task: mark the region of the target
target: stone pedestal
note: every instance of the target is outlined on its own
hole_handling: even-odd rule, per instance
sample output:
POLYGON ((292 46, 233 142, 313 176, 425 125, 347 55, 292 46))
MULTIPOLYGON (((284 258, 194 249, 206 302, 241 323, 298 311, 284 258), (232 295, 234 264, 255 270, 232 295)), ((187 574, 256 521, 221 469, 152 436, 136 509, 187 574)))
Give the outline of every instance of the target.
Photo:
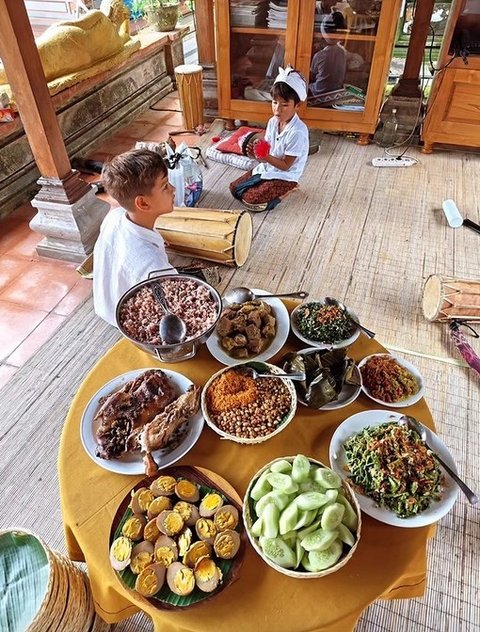
POLYGON ((393 109, 396 109, 396 117, 398 122, 397 135, 397 143, 405 141, 412 133, 411 144, 416 144, 419 140, 419 125, 423 106, 421 101, 421 97, 404 97, 391 94, 387 99, 380 114, 380 120, 381 124, 378 126, 374 136, 374 141, 380 141, 383 133, 383 125, 392 115, 393 109))
POLYGON ((92 187, 72 204, 60 194, 56 196, 53 192, 56 187, 59 192, 63 189, 63 181, 54 182, 50 180, 47 184, 43 178, 38 182, 43 188, 31 202, 38 212, 36 216, 30 222, 31 229, 45 236, 37 247, 37 252, 41 256, 79 263, 83 261, 87 255, 91 253, 99 232, 100 225, 110 207, 108 203, 96 198, 92 187), (57 201, 52 201, 57 197, 57 201))

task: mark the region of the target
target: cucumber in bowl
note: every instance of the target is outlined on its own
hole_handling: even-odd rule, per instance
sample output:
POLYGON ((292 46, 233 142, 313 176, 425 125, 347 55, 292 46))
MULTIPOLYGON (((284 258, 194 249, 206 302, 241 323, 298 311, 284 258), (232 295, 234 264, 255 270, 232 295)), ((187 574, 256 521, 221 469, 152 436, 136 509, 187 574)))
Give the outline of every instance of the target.
POLYGON ((360 508, 350 487, 333 471, 320 462, 302 455, 278 458, 267 464, 253 477, 246 491, 243 506, 243 516, 247 534, 254 548, 266 563, 279 572, 290 576, 304 579, 321 577, 336 571, 346 564, 356 549, 361 534, 361 519, 360 508))

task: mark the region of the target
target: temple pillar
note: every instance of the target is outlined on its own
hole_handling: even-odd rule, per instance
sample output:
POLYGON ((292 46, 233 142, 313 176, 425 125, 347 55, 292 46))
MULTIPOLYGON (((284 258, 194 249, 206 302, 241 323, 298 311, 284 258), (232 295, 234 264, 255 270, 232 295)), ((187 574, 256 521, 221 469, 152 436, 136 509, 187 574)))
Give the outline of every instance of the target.
POLYGON ((95 198, 93 189, 80 178, 77 172, 72 170, 45 78, 24 3, 17 0, 0 0, 0 53, 17 105, 26 135, 41 176, 38 182, 41 188, 31 204, 39 210, 29 225, 33 230, 45 236, 37 248, 38 253, 43 256, 77 262, 81 262, 92 250, 102 221, 109 209, 109 204, 95 198))

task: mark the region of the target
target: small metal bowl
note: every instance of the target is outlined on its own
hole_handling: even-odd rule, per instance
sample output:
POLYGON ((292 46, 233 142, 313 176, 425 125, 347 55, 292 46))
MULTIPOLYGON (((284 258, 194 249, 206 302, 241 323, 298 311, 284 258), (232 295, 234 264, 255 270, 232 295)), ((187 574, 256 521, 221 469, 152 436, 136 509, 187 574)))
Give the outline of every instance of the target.
POLYGON ((165 275, 147 278, 148 279, 137 284, 128 290, 120 299, 116 308, 116 321, 119 331, 129 340, 139 348, 148 353, 160 361, 171 363, 183 361, 192 358, 196 353, 198 349, 208 338, 214 330, 222 311, 222 303, 221 296, 215 288, 206 282, 196 277, 185 275, 165 275), (214 300, 216 309, 216 316, 215 320, 211 326, 199 335, 195 337, 178 344, 165 345, 157 345, 150 343, 137 340, 125 331, 120 320, 120 313, 122 308, 126 301, 134 295, 143 287, 151 285, 155 282, 162 282, 167 280, 192 280, 197 284, 206 287, 214 300))

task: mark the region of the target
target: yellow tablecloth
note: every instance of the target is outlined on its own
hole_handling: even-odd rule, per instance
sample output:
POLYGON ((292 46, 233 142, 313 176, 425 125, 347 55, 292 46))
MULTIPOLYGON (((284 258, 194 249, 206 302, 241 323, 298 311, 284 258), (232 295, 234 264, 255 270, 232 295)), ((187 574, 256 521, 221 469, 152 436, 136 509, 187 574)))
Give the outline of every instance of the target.
MULTIPOLYGON (((109 541, 111 525, 120 502, 142 477, 121 475, 109 472, 95 465, 81 446, 80 425, 83 410, 91 397, 109 380, 132 369, 163 366, 182 373, 200 386, 221 367, 204 346, 193 360, 171 365, 162 365, 126 340, 121 340, 90 371, 73 400, 63 431, 59 457, 59 472, 62 510, 69 554, 72 559, 87 562, 97 612, 109 623, 117 622, 142 609, 152 617, 156 631, 181 632, 248 632, 262 627, 277 632, 349 632, 362 612, 375 599, 411 598, 424 594, 426 574, 426 543, 434 528, 405 529, 387 526, 365 515, 361 539, 352 559, 338 572, 317 580, 301 580, 290 578, 273 570, 248 546, 238 580, 210 601, 182 612, 159 610, 124 587, 109 564, 109 541)), ((362 394, 353 404, 337 411, 318 412, 299 406, 295 418, 282 433, 262 444, 246 446, 222 440, 206 426, 197 445, 178 463, 207 467, 227 479, 243 498, 249 480, 260 467, 276 457, 301 453, 328 464, 328 448, 331 436, 339 423, 352 414, 377 406, 362 394)), ((383 348, 363 336, 350 348, 349 354, 357 360, 383 348)), ((422 400, 408 411, 432 428, 433 423, 426 403, 422 400)), ((286 346, 299 349, 303 346, 291 337, 286 346)))

